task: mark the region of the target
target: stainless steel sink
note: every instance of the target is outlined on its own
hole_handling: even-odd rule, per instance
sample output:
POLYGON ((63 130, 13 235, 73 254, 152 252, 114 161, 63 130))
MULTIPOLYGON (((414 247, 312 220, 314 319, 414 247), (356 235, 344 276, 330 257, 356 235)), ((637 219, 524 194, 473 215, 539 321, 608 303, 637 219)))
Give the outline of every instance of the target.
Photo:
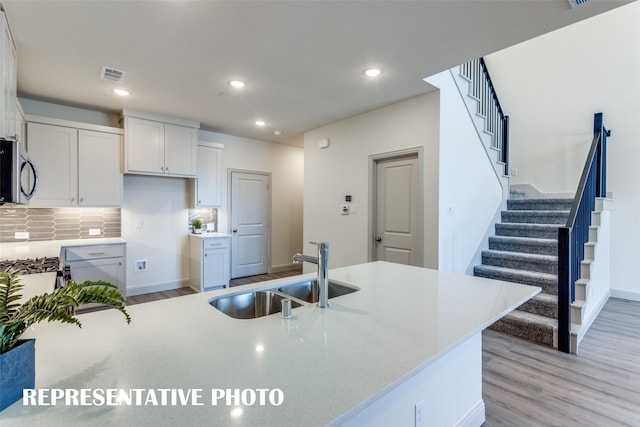
MULTIPOLYGON (((209 301, 209 304, 231 317, 239 319, 252 319, 278 313, 282 311, 282 301, 286 296, 273 291, 254 291, 224 296, 215 298, 209 301)), ((294 300, 291 300, 292 308, 300 307, 302 305, 294 300)))
MULTIPOLYGON (((319 289, 317 279, 304 282, 281 286, 278 291, 297 299, 312 303, 316 303, 319 299, 319 289)), ((328 298, 333 298, 337 297, 358 291, 359 288, 329 281, 328 286, 328 298)))

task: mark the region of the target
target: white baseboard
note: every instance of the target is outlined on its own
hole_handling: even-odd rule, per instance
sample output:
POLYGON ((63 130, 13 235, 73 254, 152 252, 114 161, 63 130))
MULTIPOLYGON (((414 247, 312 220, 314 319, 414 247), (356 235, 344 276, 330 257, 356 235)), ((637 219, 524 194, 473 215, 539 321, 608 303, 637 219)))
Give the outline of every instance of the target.
POLYGON ((271 271, 273 273, 277 273, 289 271, 298 270, 302 273, 302 264, 298 263, 291 263, 289 264, 284 264, 272 266, 271 271))
POLYGON ((482 399, 457 423, 457 426, 462 427, 478 427, 483 425, 485 421, 485 405, 482 399))
POLYGON ((127 297, 135 296, 149 293, 158 292, 177 289, 185 287, 189 287, 189 279, 184 279, 177 282, 176 281, 146 285, 139 286, 133 287, 127 287, 126 291, 127 297))
POLYGON ((604 307, 606 303, 609 299, 611 295, 610 289, 607 292, 603 294, 599 301, 589 301, 588 304, 595 304, 595 308, 591 312, 587 318, 583 319, 577 337, 577 346, 578 346, 604 307))
POLYGON ((611 289, 611 297, 616 298, 624 299, 634 301, 639 301, 640 303, 640 291, 635 291, 616 289, 611 289))

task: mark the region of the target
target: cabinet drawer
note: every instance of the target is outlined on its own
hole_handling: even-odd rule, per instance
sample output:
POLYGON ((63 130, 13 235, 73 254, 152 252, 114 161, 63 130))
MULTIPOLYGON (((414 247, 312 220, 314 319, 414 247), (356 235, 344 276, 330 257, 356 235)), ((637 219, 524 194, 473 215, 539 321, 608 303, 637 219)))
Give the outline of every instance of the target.
POLYGON ((229 239, 227 238, 211 238, 209 239, 203 239, 203 250, 212 249, 217 249, 228 248, 229 246, 229 239))
POLYGON ((65 249, 65 261, 85 260, 107 258, 124 257, 124 252, 125 250, 124 245, 96 245, 92 246, 70 247, 65 249))

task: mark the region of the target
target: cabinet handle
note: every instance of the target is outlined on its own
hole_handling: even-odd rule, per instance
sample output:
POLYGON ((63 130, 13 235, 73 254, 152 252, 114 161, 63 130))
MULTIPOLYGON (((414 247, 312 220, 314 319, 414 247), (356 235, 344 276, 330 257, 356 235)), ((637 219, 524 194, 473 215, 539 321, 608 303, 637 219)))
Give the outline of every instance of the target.
POLYGON ((105 252, 91 252, 93 253, 88 253, 88 255, 92 256, 96 256, 105 255, 105 252))
POLYGON ((205 253, 204 256, 207 257, 208 255, 209 254, 205 253))
POLYGON ((198 204, 201 204, 202 203, 201 200, 198 200, 198 204))
POLYGON ((122 266, 122 262, 118 262, 118 265, 121 266, 122 266))
POLYGON ((84 198, 82 197, 80 197, 79 201, 82 202, 83 202, 84 198))
POLYGON ((163 171, 164 171, 164 166, 160 166, 160 170, 163 171))
POLYGON ((75 198, 73 196, 71 199, 71 202, 74 202, 75 198))

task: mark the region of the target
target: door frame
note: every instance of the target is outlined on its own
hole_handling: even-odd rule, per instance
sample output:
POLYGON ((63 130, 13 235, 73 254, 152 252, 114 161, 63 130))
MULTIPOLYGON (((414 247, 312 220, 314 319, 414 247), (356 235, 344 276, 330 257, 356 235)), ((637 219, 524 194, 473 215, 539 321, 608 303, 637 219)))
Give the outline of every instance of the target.
POLYGON ((419 266, 424 267, 424 226, 425 210, 424 203, 425 199, 424 188, 424 168, 423 147, 414 147, 390 152, 375 154, 369 156, 368 201, 368 261, 371 262, 376 259, 376 253, 375 240, 377 224, 377 166, 379 162, 390 160, 398 160, 417 157, 419 166, 419 190, 420 198, 419 203, 418 238, 418 242, 417 257, 419 261, 419 266))
MULTIPOLYGON (((228 208, 227 231, 230 236, 233 236, 232 230, 232 220, 233 216, 232 207, 232 173, 241 173, 258 175, 262 175, 268 177, 267 210, 267 230, 266 234, 267 244, 267 252, 266 256, 267 264, 267 275, 272 273, 271 257, 272 249, 271 245, 272 213, 272 173, 270 172, 242 169, 227 168, 227 204, 228 208)), ((231 266, 234 260, 230 259, 231 266)), ((230 249, 231 257, 233 252, 230 249)), ((230 242, 234 242, 232 237, 230 242)))

